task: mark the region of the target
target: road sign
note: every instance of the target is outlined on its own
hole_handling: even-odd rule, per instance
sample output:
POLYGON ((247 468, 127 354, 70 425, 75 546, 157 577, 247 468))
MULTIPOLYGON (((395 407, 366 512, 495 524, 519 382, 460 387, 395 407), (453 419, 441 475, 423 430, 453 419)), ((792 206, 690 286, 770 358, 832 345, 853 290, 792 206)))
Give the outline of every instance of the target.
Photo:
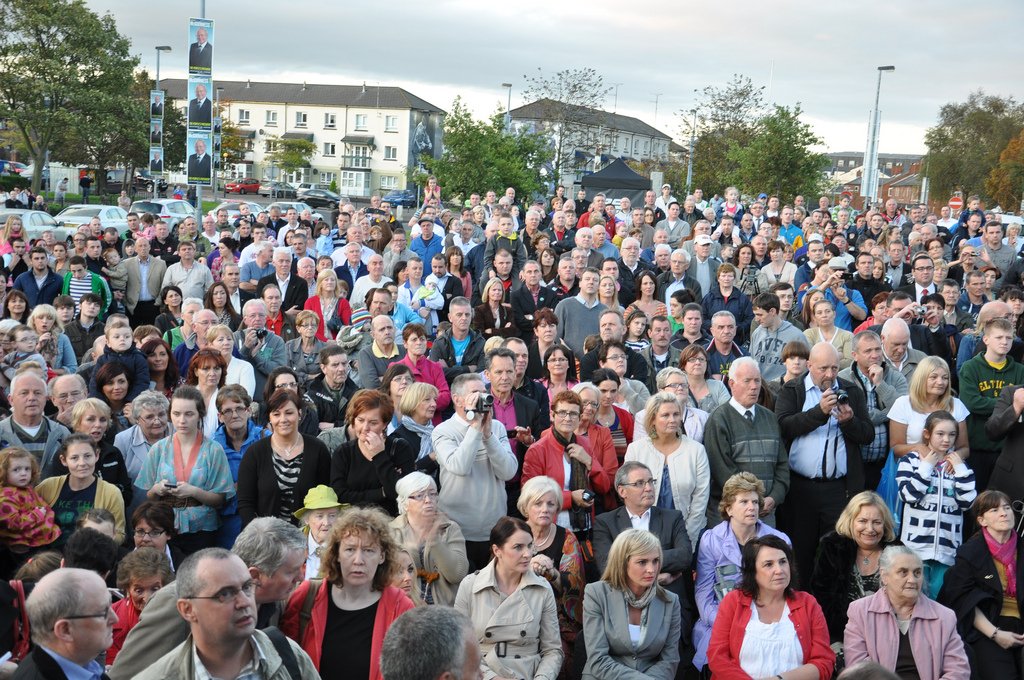
POLYGON ((962 210, 964 205, 964 201, 962 197, 958 196, 954 196, 949 199, 948 205, 952 211, 957 211, 962 210))

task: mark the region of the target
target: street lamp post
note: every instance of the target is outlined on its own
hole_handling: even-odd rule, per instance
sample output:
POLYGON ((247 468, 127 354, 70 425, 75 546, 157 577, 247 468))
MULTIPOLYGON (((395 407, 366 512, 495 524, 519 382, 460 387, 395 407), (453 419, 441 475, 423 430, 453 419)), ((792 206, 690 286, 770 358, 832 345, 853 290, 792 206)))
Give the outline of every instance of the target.
POLYGON ((871 122, 869 139, 864 161, 864 168, 861 180, 861 194, 865 199, 865 209, 869 208, 868 204, 877 200, 879 171, 878 170, 878 140, 880 124, 880 113, 879 109, 881 78, 883 73, 895 71, 895 65, 878 66, 878 76, 876 88, 876 98, 871 122))
POLYGON ((507 106, 505 116, 505 126, 506 132, 511 132, 511 96, 513 84, 511 83, 502 83, 501 86, 508 89, 507 98, 507 106))
MULTIPOLYGON (((161 79, 160 74, 160 64, 161 52, 168 52, 172 51, 172 47, 165 45, 155 47, 156 53, 156 63, 155 86, 155 90, 160 90, 160 83, 161 79)), ((153 180, 153 198, 156 199, 159 191, 159 179, 154 177, 153 180)), ((166 101, 164 101, 165 110, 166 108, 166 101)), ((166 163, 166 158, 164 162, 166 163)))
POLYGON ((691 193, 693 165, 693 158, 695 146, 695 138, 697 119, 697 109, 692 109, 693 120, 689 145, 685 193, 688 195, 691 193))

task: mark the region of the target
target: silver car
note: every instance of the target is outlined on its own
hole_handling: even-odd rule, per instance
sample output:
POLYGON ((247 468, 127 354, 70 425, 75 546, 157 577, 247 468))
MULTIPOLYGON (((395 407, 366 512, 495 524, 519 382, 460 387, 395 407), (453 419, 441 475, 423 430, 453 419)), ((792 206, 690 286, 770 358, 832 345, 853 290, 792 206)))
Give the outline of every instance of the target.
POLYGON ((118 206, 75 204, 66 208, 56 216, 56 221, 66 227, 73 230, 84 224, 88 224, 93 217, 99 217, 103 228, 114 227, 120 233, 127 229, 127 212, 118 206))
POLYGON ((217 211, 225 208, 228 212, 228 220, 233 223, 236 218, 240 215, 240 206, 243 202, 249 206, 250 212, 254 216, 267 210, 263 205, 250 201, 230 199, 221 203, 206 213, 215 219, 217 211))
POLYGON ((45 211, 18 209, 6 209, 0 208, 0 226, 5 223, 9 216, 15 215, 21 218, 26 234, 30 240, 35 240, 41 237, 42 233, 48 230, 53 232, 55 242, 66 242, 70 237, 72 230, 59 225, 55 218, 45 211))
POLYGON ((324 221, 323 215, 307 204, 300 201, 277 201, 269 205, 267 209, 274 207, 279 207, 283 216, 289 208, 294 208, 300 216, 304 210, 308 210, 312 215, 314 222, 324 221))
POLYGON ((140 216, 144 213, 150 213, 166 222, 169 228, 173 231, 181 221, 188 217, 194 217, 195 211, 192 205, 184 200, 171 198, 167 199, 155 199, 137 200, 129 207, 129 212, 137 212, 140 216))

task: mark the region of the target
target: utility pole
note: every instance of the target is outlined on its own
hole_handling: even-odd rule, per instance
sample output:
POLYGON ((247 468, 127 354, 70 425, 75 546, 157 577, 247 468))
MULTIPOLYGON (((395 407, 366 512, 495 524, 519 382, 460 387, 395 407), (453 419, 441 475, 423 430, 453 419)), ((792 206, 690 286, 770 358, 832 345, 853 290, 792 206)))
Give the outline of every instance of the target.
POLYGON ((654 122, 657 126, 658 110, 658 105, 660 97, 664 93, 654 93, 654 122))
MULTIPOLYGON (((169 52, 172 51, 171 46, 155 46, 156 54, 155 90, 161 90, 160 83, 161 83, 160 68, 161 52, 165 51, 169 52)), ((153 197, 155 200, 158 196, 159 188, 159 178, 155 177, 153 179, 153 197)), ((167 103, 165 97, 163 105, 166 111, 167 103)), ((163 149, 163 145, 161 143, 161 149, 163 149)), ((164 163, 166 164, 166 159, 164 159, 164 163)))
POLYGON ((505 129, 506 133, 511 133, 511 96, 513 84, 511 83, 502 83, 501 86, 507 89, 507 106, 505 114, 505 129))
POLYGON ((693 116, 693 122, 691 127, 691 131, 688 155, 687 173, 686 180, 686 187, 685 191, 688 196, 691 192, 694 153, 695 145, 695 139, 697 119, 697 111, 695 107, 691 112, 693 116))
POLYGON ((617 83, 613 83, 614 89, 614 96, 613 113, 617 113, 617 99, 619 86, 624 83, 619 82, 615 82, 617 83))
POLYGON ((876 90, 876 98, 870 126, 870 135, 864 161, 864 167, 861 180, 861 194, 865 199, 865 210, 872 203, 877 201, 878 183, 878 142, 880 123, 880 113, 879 109, 881 78, 883 73, 895 71, 895 66, 889 65, 877 67, 878 75, 876 90))

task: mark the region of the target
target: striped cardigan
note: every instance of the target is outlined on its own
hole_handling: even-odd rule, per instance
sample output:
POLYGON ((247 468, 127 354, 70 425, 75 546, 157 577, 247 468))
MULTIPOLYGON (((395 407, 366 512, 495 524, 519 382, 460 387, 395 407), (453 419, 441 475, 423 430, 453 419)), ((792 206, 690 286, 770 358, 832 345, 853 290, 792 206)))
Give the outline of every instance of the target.
POLYGON ((914 451, 899 459, 896 479, 899 492, 905 503, 903 513, 900 537, 903 543, 915 551, 922 560, 933 560, 950 566, 954 563, 957 549, 961 543, 963 516, 977 495, 974 471, 962 462, 955 467, 951 475, 943 470, 942 464, 935 466, 922 460, 914 451))

